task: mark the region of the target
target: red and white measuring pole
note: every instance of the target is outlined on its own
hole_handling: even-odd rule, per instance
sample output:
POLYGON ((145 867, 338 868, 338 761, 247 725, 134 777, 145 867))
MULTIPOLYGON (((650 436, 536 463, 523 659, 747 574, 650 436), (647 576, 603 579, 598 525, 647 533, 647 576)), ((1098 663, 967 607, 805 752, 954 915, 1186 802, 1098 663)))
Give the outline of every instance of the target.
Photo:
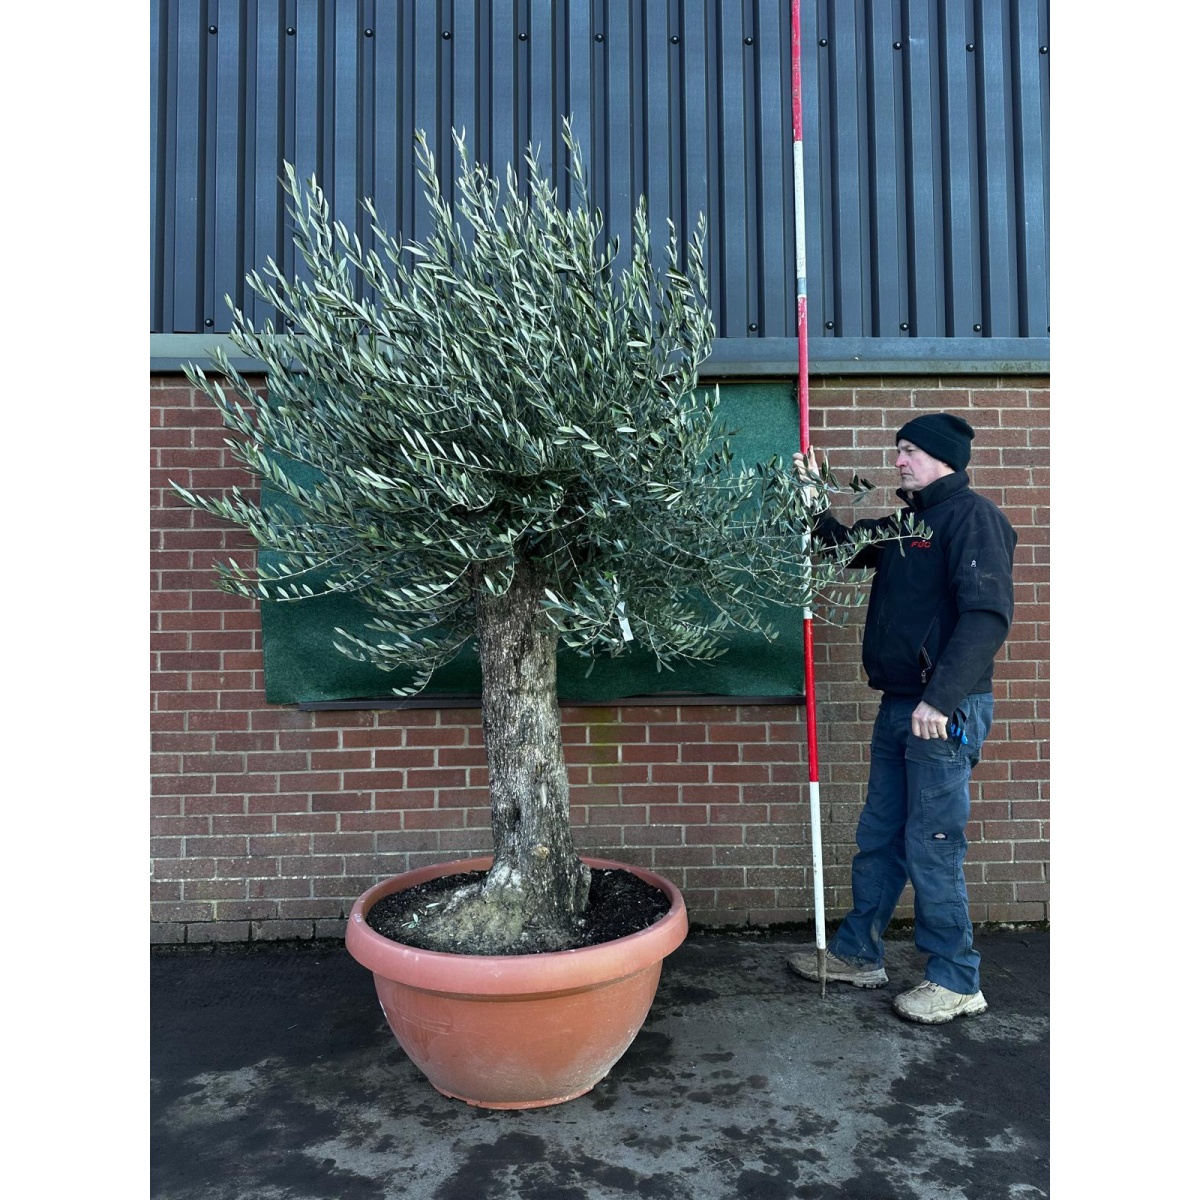
MULTIPOLYGON (((800 449, 806 454, 810 448, 809 429, 808 340, 802 108, 801 95, 801 41, 800 0, 791 0, 791 36, 794 208, 798 338, 798 382, 800 449)), ((819 766, 813 660, 812 609, 806 607, 803 612, 805 699, 807 734, 808 784, 813 865, 813 882, 817 955, 821 989, 824 996, 826 977, 826 948, 820 802, 819 766)))

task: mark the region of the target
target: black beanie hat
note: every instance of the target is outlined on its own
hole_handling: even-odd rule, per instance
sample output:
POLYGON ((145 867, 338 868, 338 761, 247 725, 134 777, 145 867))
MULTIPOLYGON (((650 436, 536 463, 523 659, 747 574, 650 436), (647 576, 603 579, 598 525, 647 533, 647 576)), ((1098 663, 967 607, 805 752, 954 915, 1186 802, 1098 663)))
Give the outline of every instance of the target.
POLYGON ((905 439, 957 471, 963 470, 969 462, 974 431, 970 424, 958 416, 946 413, 920 415, 901 427, 896 436, 896 442, 905 439))

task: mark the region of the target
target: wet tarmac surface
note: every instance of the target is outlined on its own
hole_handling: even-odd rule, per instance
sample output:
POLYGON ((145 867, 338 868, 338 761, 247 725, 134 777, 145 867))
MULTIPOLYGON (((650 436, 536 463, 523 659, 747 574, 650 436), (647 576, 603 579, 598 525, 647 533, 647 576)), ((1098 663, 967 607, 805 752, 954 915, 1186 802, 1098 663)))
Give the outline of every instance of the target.
POLYGON ((891 1013, 891 997, 921 980, 923 959, 908 940, 889 941, 887 986, 874 991, 830 985, 826 995, 786 970, 785 957, 807 943, 798 935, 695 933, 664 963, 662 982, 646 1023, 624 1057, 590 1093, 566 1104, 521 1112, 481 1110, 439 1095, 409 1061, 385 1025, 370 976, 337 942, 156 951, 151 958, 152 1091, 151 1194, 156 1200, 546 1200, 764 1200, 837 1197, 858 1200, 1028 1200, 1049 1195, 1049 933, 1006 929, 977 933, 988 1012, 940 1026, 913 1026, 891 1013))

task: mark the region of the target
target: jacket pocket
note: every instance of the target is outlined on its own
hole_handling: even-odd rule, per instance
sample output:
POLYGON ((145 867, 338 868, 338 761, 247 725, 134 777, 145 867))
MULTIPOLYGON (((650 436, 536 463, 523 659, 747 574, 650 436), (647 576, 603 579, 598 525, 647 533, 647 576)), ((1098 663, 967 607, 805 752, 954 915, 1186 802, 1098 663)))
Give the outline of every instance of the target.
POLYGON ((931 677, 940 652, 940 620, 936 617, 930 625, 921 641, 917 655, 920 680, 923 685, 928 683, 931 677))

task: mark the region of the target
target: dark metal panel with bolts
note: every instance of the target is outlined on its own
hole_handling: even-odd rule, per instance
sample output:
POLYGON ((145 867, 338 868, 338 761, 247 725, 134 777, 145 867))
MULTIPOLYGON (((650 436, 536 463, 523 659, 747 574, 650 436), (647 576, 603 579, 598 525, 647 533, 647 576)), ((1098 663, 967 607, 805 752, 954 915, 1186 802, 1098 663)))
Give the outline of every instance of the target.
MULTIPOLYGON (((572 113, 592 191, 627 262, 634 204, 646 193, 655 245, 663 243, 668 215, 686 237, 702 210, 708 218, 707 264, 719 338, 757 341, 795 337, 795 272, 789 107, 790 0, 726 3, 709 0, 605 0, 569 5, 550 0, 258 0, 155 0, 151 5, 151 314, 153 335, 219 334, 227 328, 226 291, 259 323, 274 315, 244 285, 244 275, 274 257, 287 275, 298 270, 279 179, 285 159, 324 185, 337 218, 365 234, 358 198, 372 195, 384 225, 408 241, 427 237, 431 225, 412 158, 414 130, 426 130, 444 187, 455 179, 451 130, 466 129, 469 151, 499 172, 534 139, 560 188, 567 185, 557 128, 572 113)), ((866 358, 895 361, 889 338, 1043 338, 1048 331, 1048 0, 985 4, 961 0, 803 0, 807 286, 815 367, 822 342, 867 339, 866 358)), ((972 363, 1010 359, 993 347, 964 357, 972 363)), ((760 347, 749 360, 774 361, 760 347)), ((843 347, 834 358, 859 361, 843 347)))

